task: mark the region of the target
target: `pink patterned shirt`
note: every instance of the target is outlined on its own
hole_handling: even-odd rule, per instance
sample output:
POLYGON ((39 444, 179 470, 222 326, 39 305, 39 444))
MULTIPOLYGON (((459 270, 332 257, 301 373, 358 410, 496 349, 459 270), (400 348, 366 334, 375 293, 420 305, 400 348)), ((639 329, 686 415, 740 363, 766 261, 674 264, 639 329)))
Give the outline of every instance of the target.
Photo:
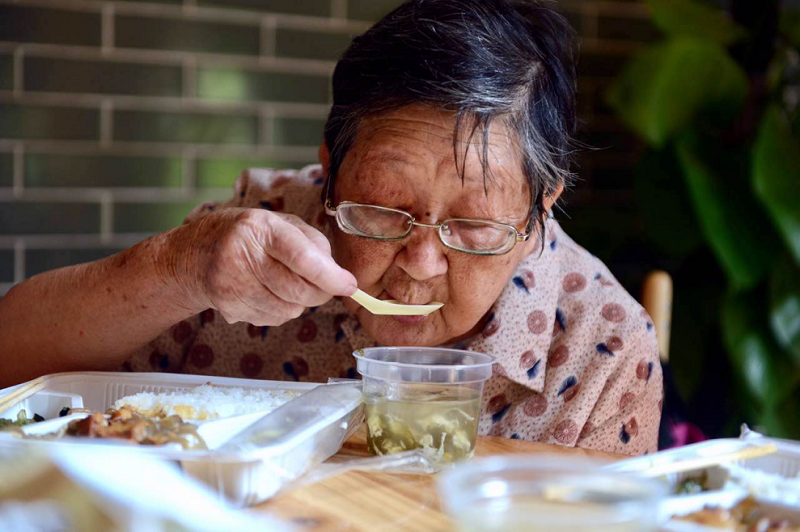
MULTIPOLYGON (((546 244, 541 256, 537 250, 522 260, 492 309, 490 318, 482 333, 457 347, 482 352, 497 358, 493 376, 486 385, 479 429, 480 433, 630 454, 655 451, 662 404, 662 377, 654 329, 648 315, 620 285, 602 263, 568 237, 554 219, 546 221, 546 244)), ((352 351, 376 345, 337 298, 279 327, 258 327, 242 323, 228 325, 213 309, 177 324, 132 356, 128 364, 133 371, 163 371, 280 380, 325 381, 330 377, 357 377, 352 351)), ((323 177, 319 164, 298 171, 259 169, 248 170, 236 181, 234 198, 222 204, 205 204, 195 209, 187 218, 188 222, 217 208, 236 207, 263 208, 295 214, 323 232, 330 231, 319 199, 323 177)))

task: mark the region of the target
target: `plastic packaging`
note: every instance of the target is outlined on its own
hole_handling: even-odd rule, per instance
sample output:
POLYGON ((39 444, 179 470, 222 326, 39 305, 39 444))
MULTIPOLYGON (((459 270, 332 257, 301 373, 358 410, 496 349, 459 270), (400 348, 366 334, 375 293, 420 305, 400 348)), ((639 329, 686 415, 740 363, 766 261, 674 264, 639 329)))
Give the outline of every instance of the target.
MULTIPOLYGON (((250 505, 269 498, 281 488, 337 452, 362 421, 360 384, 350 383, 326 385, 170 374, 85 372, 47 375, 45 389, 0 414, 3 418, 12 418, 23 408, 32 416, 36 412, 50 421, 27 425, 24 430, 28 434, 46 434, 57 430, 75 416, 57 417, 62 407, 81 408, 104 412, 117 400, 125 396, 145 391, 156 393, 210 383, 214 385, 294 391, 303 393, 266 415, 251 414, 200 425, 198 432, 213 444, 208 451, 184 450, 177 445, 151 446, 134 446, 109 439, 64 438, 53 440, 22 439, 9 432, 0 432, 0 448, 43 447, 74 445, 130 448, 140 453, 177 461, 185 473, 209 485, 220 496, 237 505, 250 505)), ((12 388, 0 391, 0 395, 10 392, 12 388)))
POLYGON ((656 509, 666 490, 662 483, 649 479, 610 472, 600 467, 603 462, 552 455, 514 455, 484 459, 460 464, 440 475, 437 486, 446 510, 457 523, 459 531, 502 531, 506 532, 523 531, 559 532, 591 530, 599 532, 610 531, 653 531, 657 529, 656 509))
POLYGON ((262 512, 256 513, 234 509, 202 485, 187 478, 171 463, 124 448, 72 445, 50 447, 46 453, 35 449, 16 450, 0 449, 0 531, 111 530, 122 532, 162 532, 183 530, 202 531, 251 532, 267 530, 271 532, 293 532, 294 528, 262 512))
POLYGON ((680 483, 688 478, 705 475, 708 490, 697 494, 671 495, 665 498, 659 506, 659 519, 665 523, 662 530, 693 532, 719 530, 688 522, 677 521, 671 518, 690 514, 709 507, 731 508, 749 496, 769 511, 771 517, 788 519, 800 525, 800 480, 792 480, 800 478, 800 443, 791 441, 765 437, 743 425, 741 438, 737 439, 717 439, 616 462, 606 466, 607 470, 634 472, 644 471, 653 465, 730 453, 752 446, 758 446, 771 443, 777 447, 777 452, 770 455, 693 471, 670 475, 660 479, 672 494, 680 483), (793 486, 793 490, 788 488, 788 484, 793 486))
POLYGON ((341 460, 334 463, 326 463, 319 466, 300 478, 285 489, 291 489, 311 485, 329 478, 352 471, 392 473, 396 474, 425 475, 436 473, 442 469, 440 461, 436 460, 422 450, 413 450, 389 455, 341 460))
POLYGON ((421 449, 442 462, 452 462, 471 457, 474 451, 483 387, 492 372, 493 357, 475 352, 435 348, 392 348, 380 347, 356 351, 357 369, 364 379, 363 390, 368 436, 368 448, 371 453, 381 455, 421 449))

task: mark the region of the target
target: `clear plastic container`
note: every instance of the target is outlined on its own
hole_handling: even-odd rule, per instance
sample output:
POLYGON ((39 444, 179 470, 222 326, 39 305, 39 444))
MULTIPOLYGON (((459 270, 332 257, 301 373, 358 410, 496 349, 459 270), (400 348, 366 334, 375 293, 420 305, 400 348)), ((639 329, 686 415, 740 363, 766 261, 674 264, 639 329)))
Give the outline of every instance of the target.
POLYGON ((621 531, 642 532, 658 530, 657 510, 659 502, 666 494, 665 486, 657 481, 602 469, 603 462, 554 455, 494 457, 460 465, 441 474, 437 480, 437 488, 446 510, 456 522, 461 532, 481 531, 486 532, 544 531, 559 532, 592 530, 598 532, 621 531))
MULTIPOLYGON (((120 398, 145 391, 157 393, 193 387, 208 383, 216 386, 300 392, 300 394, 268 414, 248 414, 200 425, 198 431, 209 445, 209 450, 183 450, 180 445, 134 446, 113 440, 75 437, 54 439, 23 439, 10 432, 0 432, 0 450, 38 447, 45 451, 50 447, 97 446, 104 448, 125 448, 135 453, 151 455, 178 462, 185 474, 209 485, 219 496, 238 506, 251 505, 267 499, 334 454, 361 423, 361 395, 358 383, 320 385, 315 383, 284 382, 191 375, 156 373, 73 372, 45 376, 45 388, 0 414, 0 418, 15 418, 19 410, 42 415, 47 421, 26 425, 23 429, 24 434, 41 436, 57 431, 80 414, 59 417, 59 411, 65 407, 105 411, 120 398)), ((1 397, 18 387, 0 390, 1 397)))
POLYGON ((752 497, 764 511, 764 515, 777 519, 786 519, 791 523, 800 523, 800 486, 796 480, 800 475, 800 442, 765 437, 743 426, 741 439, 716 439, 615 462, 606 466, 609 471, 630 472, 645 472, 653 466, 660 466, 680 461, 724 455, 751 447, 774 443, 778 451, 765 456, 659 477, 660 481, 666 486, 669 494, 661 503, 659 513, 663 530, 687 532, 710 532, 716 529, 685 521, 679 521, 672 518, 697 512, 705 508, 732 508, 748 496, 752 497), (688 478, 703 477, 707 490, 696 494, 675 494, 679 484, 688 478))
POLYGON ((493 357, 480 353, 442 348, 380 347, 356 351, 357 370, 363 377, 363 394, 368 432, 368 449, 373 454, 382 455, 421 449, 444 464, 470 458, 474 451, 484 383, 492 374, 493 357))

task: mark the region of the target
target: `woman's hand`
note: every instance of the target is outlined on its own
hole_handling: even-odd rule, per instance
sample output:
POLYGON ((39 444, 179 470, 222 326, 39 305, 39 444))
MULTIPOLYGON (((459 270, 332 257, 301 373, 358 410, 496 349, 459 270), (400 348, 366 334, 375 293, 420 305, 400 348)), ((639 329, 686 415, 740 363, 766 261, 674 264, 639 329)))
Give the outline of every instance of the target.
POLYGON ((296 317, 308 306, 320 305, 335 295, 349 296, 356 290, 356 279, 333 261, 327 238, 295 217, 261 210, 223 209, 164 233, 153 236, 120 253, 97 261, 45 272, 13 287, 0 301, 0 388, 48 373, 116 368, 138 349, 172 325, 209 308, 216 308, 228 322, 246 321, 256 325, 277 325, 296 317))
POLYGON ((326 237, 296 216, 257 209, 224 209, 207 215, 174 231, 170 237, 174 243, 173 252, 183 256, 173 257, 173 264, 187 269, 176 273, 191 283, 187 287, 187 296, 198 309, 215 308, 229 324, 242 321, 259 326, 276 326, 299 316, 306 308, 322 305, 335 296, 351 296, 358 286, 355 277, 335 263, 331 255, 331 247, 326 237))

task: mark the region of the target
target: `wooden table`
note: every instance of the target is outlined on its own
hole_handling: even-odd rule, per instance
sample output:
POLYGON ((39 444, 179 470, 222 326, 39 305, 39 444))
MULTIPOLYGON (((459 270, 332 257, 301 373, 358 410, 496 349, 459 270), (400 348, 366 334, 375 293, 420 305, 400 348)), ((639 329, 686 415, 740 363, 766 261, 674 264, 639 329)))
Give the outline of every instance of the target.
MULTIPOLYGON (((256 507, 272 513, 290 522, 302 531, 324 532, 338 530, 367 531, 452 531, 455 524, 442 512, 435 488, 435 476, 405 475, 351 471, 308 486, 292 490, 256 507)), ((620 455, 495 437, 479 436, 475 453, 477 457, 509 454, 554 454, 590 457, 612 460, 624 458, 620 455)), ((364 426, 348 441, 332 461, 367 456, 364 426)))

